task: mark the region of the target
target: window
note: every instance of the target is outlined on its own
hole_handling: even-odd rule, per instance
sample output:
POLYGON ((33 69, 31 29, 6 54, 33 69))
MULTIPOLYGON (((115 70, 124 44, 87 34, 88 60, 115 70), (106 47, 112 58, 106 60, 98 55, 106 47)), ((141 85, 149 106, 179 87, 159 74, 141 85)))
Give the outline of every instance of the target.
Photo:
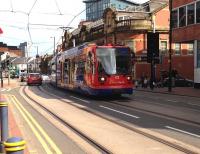
POLYGON ((121 17, 119 17, 119 21, 123 20, 123 16, 121 17))
POLYGON ((125 40, 125 45, 129 47, 131 50, 131 52, 135 53, 134 52, 134 41, 132 40, 125 40))
POLYGON ((177 28, 178 26, 178 10, 174 10, 173 12, 172 10, 172 28, 177 28))
POLYGON ((196 4, 196 23, 200 23, 200 2, 199 0, 196 4))
POLYGON ((129 16, 124 16, 124 20, 126 20, 130 18, 129 16))
POLYGON ((186 25, 186 7, 185 6, 180 8, 179 9, 179 27, 182 27, 186 25))
POLYGON ((200 68, 200 41, 197 41, 197 68, 200 68))
POLYGON ((193 55, 194 50, 193 45, 194 44, 188 44, 188 53, 189 55, 193 55))
POLYGON ((165 54, 163 55, 167 54, 167 41, 161 41, 160 46, 161 54, 165 54))
POLYGON ((175 43, 175 47, 174 52, 175 55, 180 55, 181 45, 179 43, 175 43))
POLYGON ((187 25, 194 24, 194 4, 190 4, 192 5, 188 5, 187 8, 187 25))

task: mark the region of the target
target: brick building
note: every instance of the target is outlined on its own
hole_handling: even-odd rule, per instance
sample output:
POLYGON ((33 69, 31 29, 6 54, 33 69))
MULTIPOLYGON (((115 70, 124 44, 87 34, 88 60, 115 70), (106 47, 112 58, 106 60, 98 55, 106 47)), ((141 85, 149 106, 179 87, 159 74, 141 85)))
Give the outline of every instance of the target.
MULTIPOLYGON (((64 51, 65 50, 73 46, 72 40, 75 40, 76 44, 80 44, 84 42, 94 42, 98 44, 104 44, 108 43, 119 44, 129 46, 136 56, 136 62, 134 68, 133 75, 135 79, 139 79, 143 73, 149 77, 150 77, 150 64, 146 62, 147 54, 147 33, 155 31, 157 33, 159 33, 160 64, 156 64, 156 77, 158 80, 160 79, 161 71, 168 71, 169 65, 168 63, 169 55, 168 51, 169 47, 169 35, 168 37, 169 29, 169 0, 152 0, 132 9, 131 7, 124 10, 119 10, 115 8, 108 8, 104 10, 103 17, 93 22, 84 22, 76 29, 71 33, 65 33, 62 46, 64 51)), ((193 80, 194 75, 193 68, 193 48, 191 42, 185 42, 181 44, 173 44, 172 47, 173 51, 172 60, 172 65, 178 72, 182 76, 193 80), (190 69, 184 69, 189 67, 189 65, 190 69)))
POLYGON ((16 46, 7 46, 9 45, 2 43, 4 42, 0 42, 0 52, 2 52, 7 53, 5 52, 9 53, 10 57, 15 57, 20 56, 20 58, 23 54, 22 50, 21 50, 16 46))
POLYGON ((193 79, 195 83, 195 87, 200 87, 200 0, 185 0, 177 1, 173 0, 172 3, 172 33, 173 42, 174 42, 177 48, 184 57, 185 59, 184 63, 179 63, 181 64, 183 68, 181 68, 185 71, 189 72, 193 79), (187 43, 188 52, 184 51, 187 43), (188 64, 183 64, 186 62, 188 64))
MULTIPOLYGON (((109 43, 125 45, 129 46, 136 56, 139 59, 147 56, 147 32, 152 32, 155 26, 155 32, 160 33, 160 43, 163 44, 162 51, 162 55, 167 55, 168 38, 169 24, 169 17, 168 0, 153 0, 134 8, 131 7, 124 10, 118 10, 115 8, 108 8, 104 10, 103 17, 93 22, 82 22, 82 24, 70 34, 66 32, 64 36, 62 45, 63 51, 73 46, 72 40, 75 40, 76 45, 80 44, 84 42, 94 42, 100 45, 109 43)), ((133 74, 134 78, 138 80, 143 73, 150 77, 150 65, 145 61, 140 61, 135 63, 133 74)), ((168 63, 164 62, 168 59, 163 57, 164 61, 163 64, 165 64, 163 68, 168 69, 168 63)), ((158 65, 157 73, 157 77, 159 78, 160 72, 160 65, 158 65)))

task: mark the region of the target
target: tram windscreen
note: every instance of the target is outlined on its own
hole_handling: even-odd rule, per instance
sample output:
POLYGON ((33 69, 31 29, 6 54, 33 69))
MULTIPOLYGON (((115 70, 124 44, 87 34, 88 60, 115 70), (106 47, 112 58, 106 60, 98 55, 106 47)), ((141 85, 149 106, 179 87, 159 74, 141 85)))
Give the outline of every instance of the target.
POLYGON ((131 56, 130 52, 128 48, 97 48, 97 52, 98 68, 98 72, 101 73, 105 73, 109 75, 120 74, 130 74, 131 72, 131 56))

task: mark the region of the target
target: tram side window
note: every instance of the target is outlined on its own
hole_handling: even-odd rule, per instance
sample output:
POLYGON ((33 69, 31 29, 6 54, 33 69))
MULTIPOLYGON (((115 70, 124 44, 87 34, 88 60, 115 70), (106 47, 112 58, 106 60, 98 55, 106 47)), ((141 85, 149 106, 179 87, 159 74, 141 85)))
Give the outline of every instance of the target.
POLYGON ((86 67, 87 73, 90 73, 95 74, 95 70, 94 59, 94 53, 93 55, 90 51, 87 58, 87 66, 86 67))
POLYGON ((83 79, 85 71, 85 62, 83 61, 79 61, 77 65, 79 66, 77 66, 76 77, 77 75, 76 79, 79 80, 83 81, 83 79))
POLYGON ((68 74, 68 62, 65 62, 64 65, 64 73, 67 74, 68 74))
POLYGON ((65 60, 65 61, 63 65, 63 71, 64 83, 68 83, 68 78, 69 68, 68 64, 69 64, 68 60, 65 60))

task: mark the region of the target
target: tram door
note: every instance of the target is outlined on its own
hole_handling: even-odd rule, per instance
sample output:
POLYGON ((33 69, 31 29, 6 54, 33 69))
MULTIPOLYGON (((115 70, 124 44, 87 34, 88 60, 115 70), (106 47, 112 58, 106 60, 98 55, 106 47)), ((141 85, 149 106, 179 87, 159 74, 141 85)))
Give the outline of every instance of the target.
POLYGON ((74 84, 74 80, 75 74, 74 75, 75 71, 75 59, 70 59, 70 69, 69 73, 70 71, 69 76, 69 84, 74 84))
POLYGON ((71 72, 71 61, 70 58, 67 64, 68 65, 67 78, 67 84, 70 84, 71 78, 70 80, 71 72))
POLYGON ((64 84, 68 84, 69 80, 68 82, 68 78, 69 74, 68 76, 69 72, 69 60, 67 59, 65 59, 63 66, 63 82, 64 84))
POLYGON ((65 83, 64 82, 64 64, 65 63, 61 62, 61 84, 65 83))

